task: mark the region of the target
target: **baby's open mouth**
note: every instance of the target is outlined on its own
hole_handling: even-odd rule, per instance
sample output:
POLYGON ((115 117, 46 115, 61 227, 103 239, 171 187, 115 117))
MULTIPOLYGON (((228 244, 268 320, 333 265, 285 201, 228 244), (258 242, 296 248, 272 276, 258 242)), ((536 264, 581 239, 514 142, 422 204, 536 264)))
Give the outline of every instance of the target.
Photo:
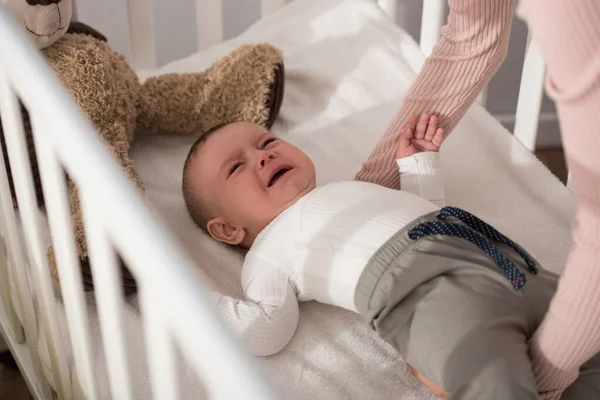
POLYGON ((271 178, 268 184, 268 187, 270 187, 276 183, 283 175, 292 169, 293 168, 282 166, 281 168, 277 170, 273 176, 271 178))

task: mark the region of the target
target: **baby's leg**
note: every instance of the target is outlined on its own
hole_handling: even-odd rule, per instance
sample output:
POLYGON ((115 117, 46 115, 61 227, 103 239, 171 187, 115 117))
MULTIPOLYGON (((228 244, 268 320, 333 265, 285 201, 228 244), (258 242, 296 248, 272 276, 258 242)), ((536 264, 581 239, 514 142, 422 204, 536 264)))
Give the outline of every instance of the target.
POLYGON ((527 338, 528 326, 526 303, 522 295, 515 292, 509 287, 475 276, 443 276, 420 287, 396 308, 380 328, 380 334, 397 348, 407 361, 424 376, 439 384, 448 394, 448 399, 475 400, 487 399, 506 400, 539 399, 528 355, 527 338))

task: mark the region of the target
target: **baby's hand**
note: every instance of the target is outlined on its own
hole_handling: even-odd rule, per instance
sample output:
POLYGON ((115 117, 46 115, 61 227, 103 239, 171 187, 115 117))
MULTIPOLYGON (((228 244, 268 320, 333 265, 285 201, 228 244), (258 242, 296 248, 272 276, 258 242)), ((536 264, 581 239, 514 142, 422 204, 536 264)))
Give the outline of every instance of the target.
POLYGON ((396 158, 402 158, 409 157, 417 153, 424 152, 438 152, 441 145, 444 139, 444 134, 443 129, 437 127, 437 117, 423 113, 420 117, 417 124, 417 116, 412 116, 402 131, 399 141, 396 154, 396 158))

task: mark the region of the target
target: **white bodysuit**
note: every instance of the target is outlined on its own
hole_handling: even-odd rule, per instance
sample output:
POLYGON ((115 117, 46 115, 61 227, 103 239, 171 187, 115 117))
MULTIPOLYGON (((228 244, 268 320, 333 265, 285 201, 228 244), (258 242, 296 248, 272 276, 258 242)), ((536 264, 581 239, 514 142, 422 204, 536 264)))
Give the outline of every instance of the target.
POLYGON ((251 354, 263 356, 274 354, 283 349, 293 336, 298 322, 298 301, 313 300, 355 311, 354 294, 359 277, 373 254, 396 232, 415 219, 440 208, 444 201, 443 187, 439 171, 439 154, 428 152, 397 160, 400 170, 402 191, 394 190, 370 183, 355 181, 338 182, 316 187, 273 220, 257 237, 245 258, 241 277, 245 300, 214 294, 213 298, 221 314, 236 333, 251 354))

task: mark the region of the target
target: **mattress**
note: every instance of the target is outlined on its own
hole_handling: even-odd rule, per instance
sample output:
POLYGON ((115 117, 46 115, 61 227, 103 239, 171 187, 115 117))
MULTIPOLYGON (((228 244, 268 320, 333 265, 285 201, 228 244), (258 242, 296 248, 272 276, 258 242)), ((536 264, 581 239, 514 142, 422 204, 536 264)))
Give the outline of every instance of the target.
MULTIPOLYGON (((352 179, 381 136, 424 60, 414 40, 392 22, 371 0, 295 0, 278 11, 259 21, 240 36, 155 70, 138 72, 142 79, 161 73, 201 71, 242 43, 270 42, 283 50, 286 67, 285 96, 280 115, 272 130, 276 134, 305 150, 316 164, 319 183, 352 179)), ((447 204, 463 208, 479 216, 525 247, 548 269, 560 272, 570 247, 570 221, 574 207, 573 195, 496 120, 479 105, 473 105, 442 148, 441 161, 447 204)), ((342 309, 313 302, 301 303, 299 329, 289 344, 280 354, 257 360, 284 399, 428 399, 433 398, 410 374, 403 360, 368 328, 358 315, 342 309)), ((152 211, 178 238, 217 290, 232 296, 241 296, 239 280, 243 254, 210 240, 193 225, 186 212, 180 189, 181 171, 187 152, 195 137, 158 135, 136 139, 130 153, 147 188, 146 201, 152 211)), ((125 309, 125 327, 136 399, 151 398, 144 351, 142 319, 134 296, 125 309)), ((109 390, 95 305, 91 296, 88 300, 100 398, 109 398, 109 390)), ((183 399, 205 398, 202 385, 183 364, 179 369, 183 399)))

